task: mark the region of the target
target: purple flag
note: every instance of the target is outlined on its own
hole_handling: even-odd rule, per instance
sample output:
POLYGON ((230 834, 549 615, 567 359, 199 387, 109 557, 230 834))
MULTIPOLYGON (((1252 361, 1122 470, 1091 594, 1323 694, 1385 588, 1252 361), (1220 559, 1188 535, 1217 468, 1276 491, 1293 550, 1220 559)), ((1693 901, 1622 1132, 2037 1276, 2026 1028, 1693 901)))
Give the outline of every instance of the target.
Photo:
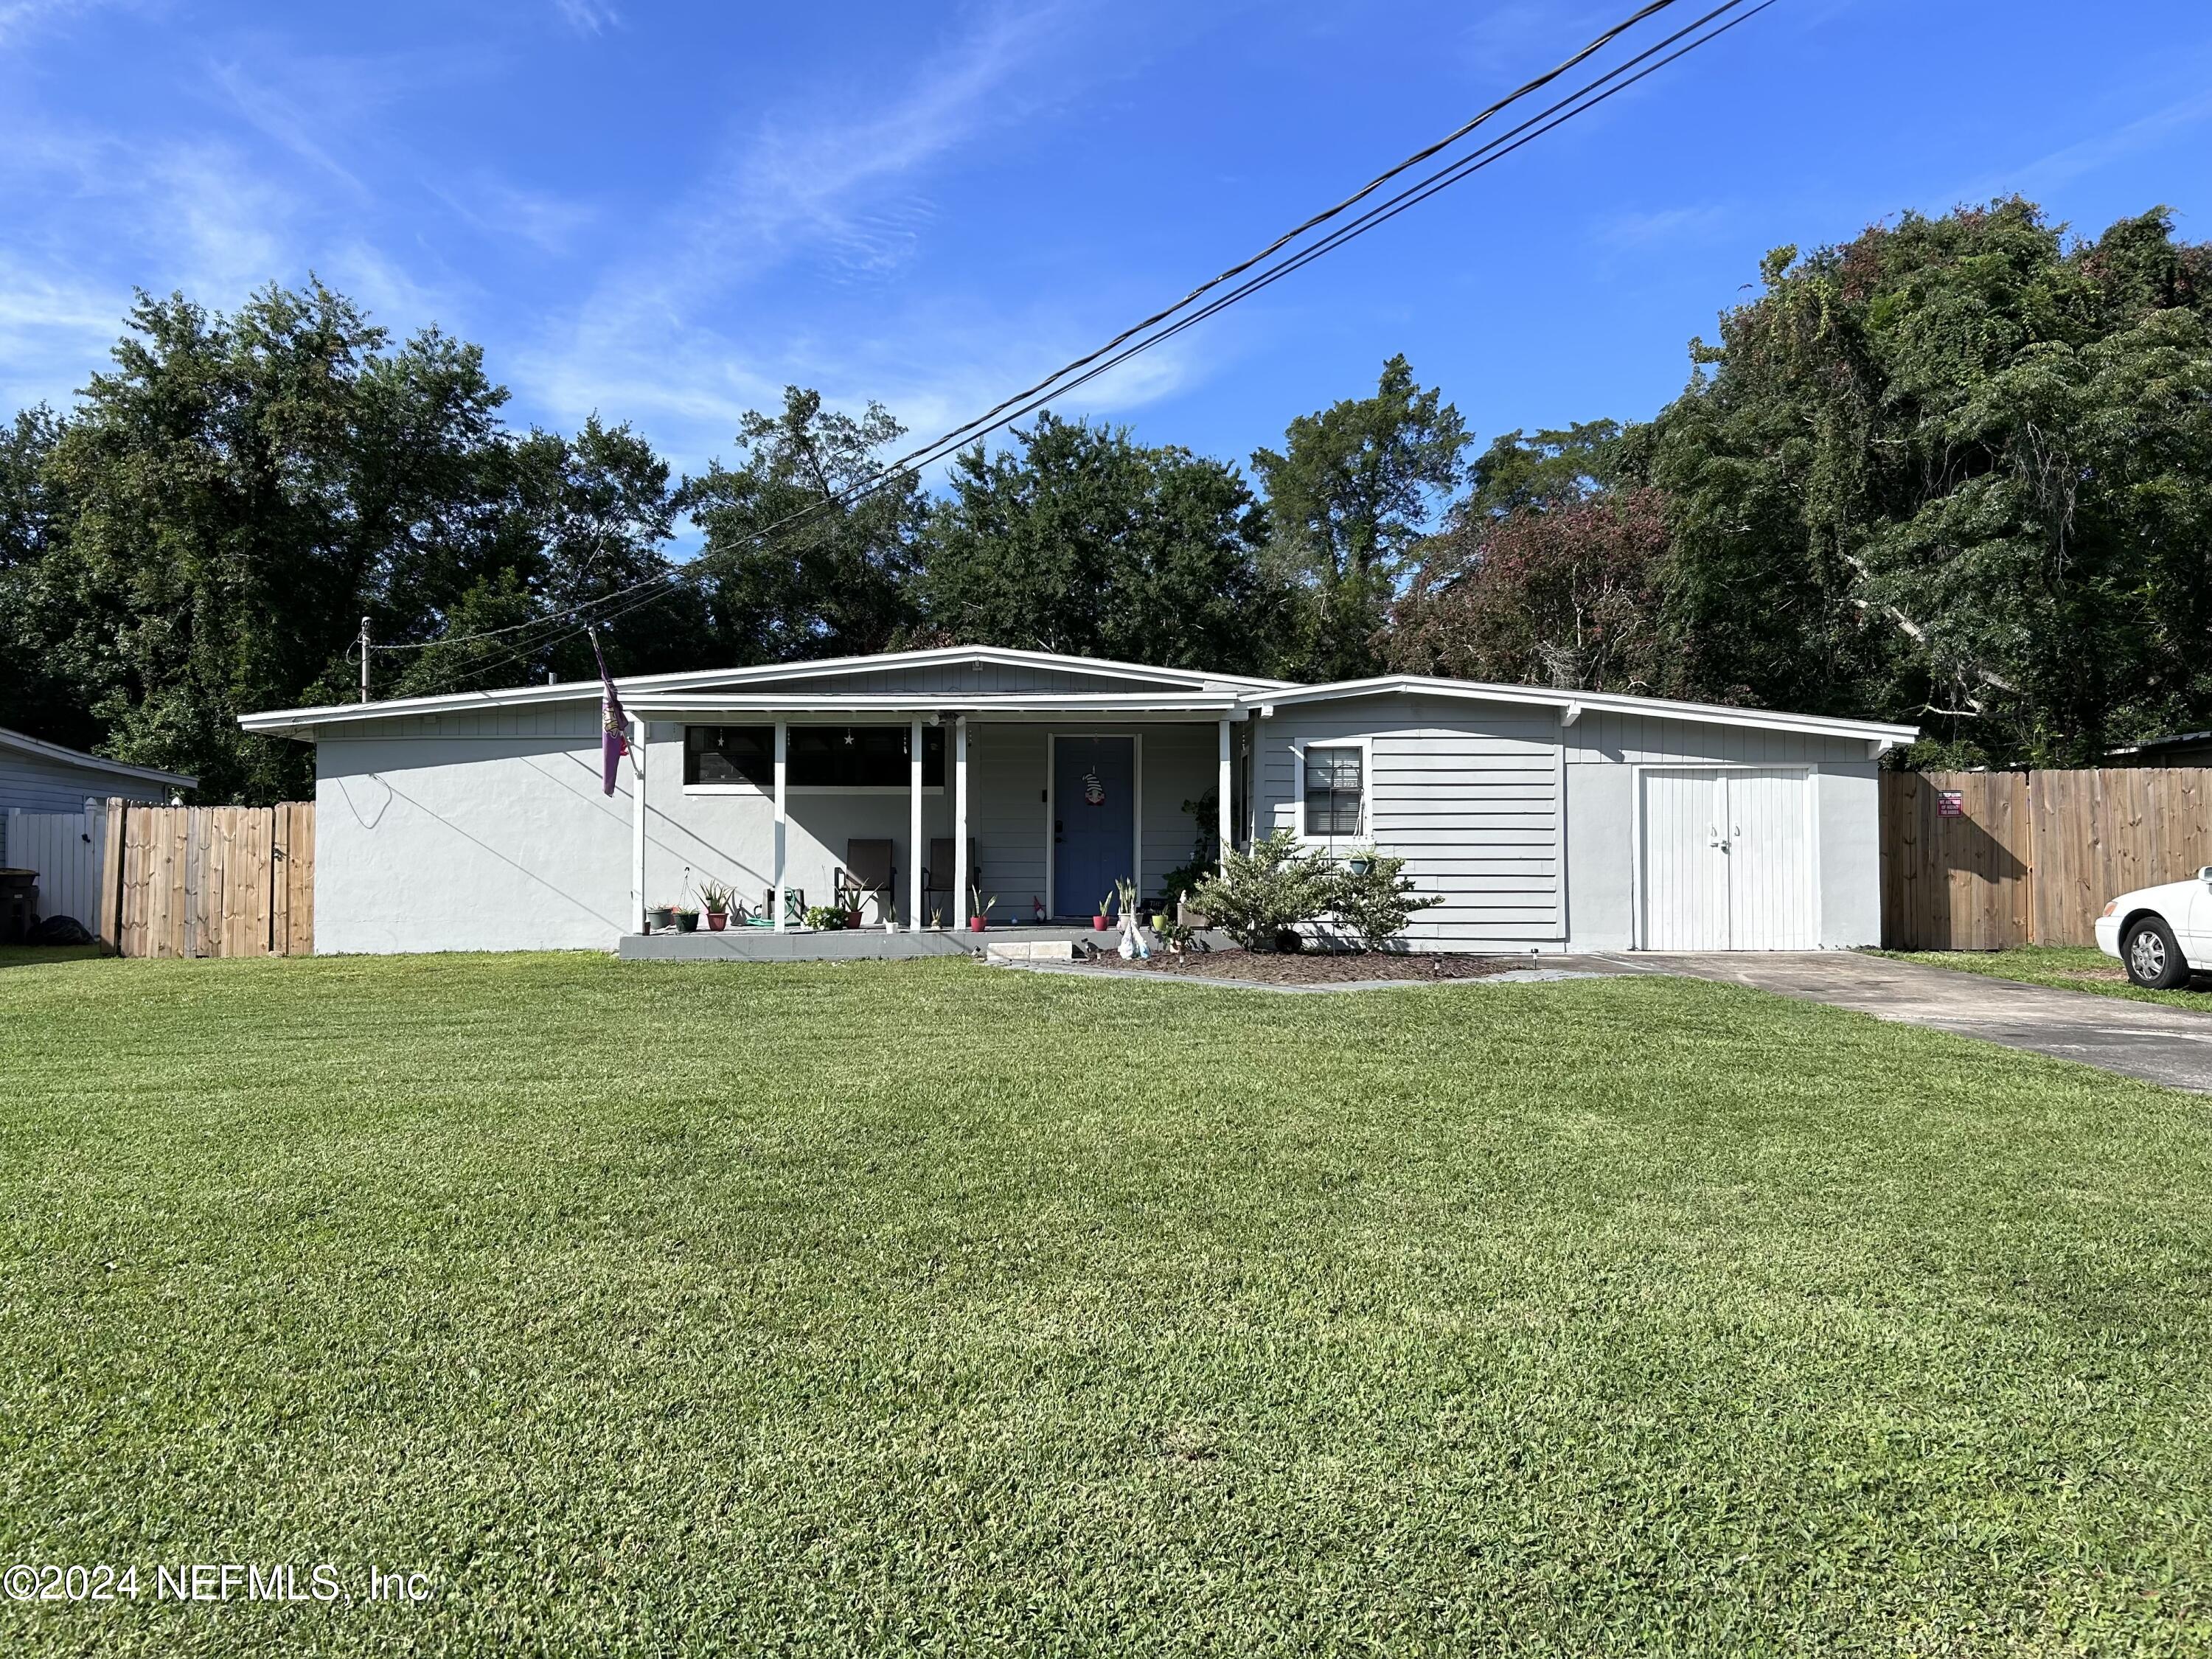
POLYGON ((595 632, 588 631, 603 685, 602 777, 604 794, 612 796, 616 792, 623 757, 629 752, 625 714, 599 648, 595 632))

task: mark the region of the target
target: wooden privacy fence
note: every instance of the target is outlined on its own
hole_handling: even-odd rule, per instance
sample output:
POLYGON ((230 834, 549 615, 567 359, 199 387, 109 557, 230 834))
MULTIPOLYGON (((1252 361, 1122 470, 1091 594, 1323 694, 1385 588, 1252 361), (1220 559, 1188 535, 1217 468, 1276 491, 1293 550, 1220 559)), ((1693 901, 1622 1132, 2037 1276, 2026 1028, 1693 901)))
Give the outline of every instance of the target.
POLYGON ((1883 944, 1893 949, 1993 951, 2022 945, 2092 945, 2094 919, 2107 900, 2123 891, 2185 878, 2212 861, 2212 769, 2146 768, 2016 773, 1884 773, 1881 805, 1883 944))
POLYGON ((100 935, 125 956, 211 957, 311 954, 313 947, 314 805, 308 802, 283 803, 272 807, 165 807, 107 800, 100 935))

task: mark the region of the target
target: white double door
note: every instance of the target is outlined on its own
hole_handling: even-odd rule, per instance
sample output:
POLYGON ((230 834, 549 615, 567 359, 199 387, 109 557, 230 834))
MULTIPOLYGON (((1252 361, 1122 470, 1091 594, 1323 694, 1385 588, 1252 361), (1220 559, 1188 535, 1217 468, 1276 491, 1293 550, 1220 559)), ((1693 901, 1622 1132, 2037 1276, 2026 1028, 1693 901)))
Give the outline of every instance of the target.
POLYGON ((1810 774, 1791 769, 1653 769, 1642 773, 1642 948, 1656 951, 1808 950, 1819 946, 1810 774))

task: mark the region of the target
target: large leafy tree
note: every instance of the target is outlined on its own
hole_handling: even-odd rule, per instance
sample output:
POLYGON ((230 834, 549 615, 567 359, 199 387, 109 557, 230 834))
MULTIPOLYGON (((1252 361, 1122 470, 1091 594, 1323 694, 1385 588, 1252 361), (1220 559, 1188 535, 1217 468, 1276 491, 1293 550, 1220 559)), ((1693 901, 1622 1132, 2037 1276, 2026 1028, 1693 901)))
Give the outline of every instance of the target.
POLYGON ((1273 560, 1300 587, 1304 597, 1298 635, 1285 672, 1323 678, 1359 678, 1381 666, 1376 637, 1407 569, 1407 555, 1426 533, 1437 510, 1462 479, 1462 457, 1471 438, 1458 412, 1437 390, 1421 388, 1402 355, 1385 362, 1373 397, 1343 400, 1290 422, 1281 450, 1260 448, 1251 460, 1264 487, 1274 534, 1273 560))
POLYGON ((685 482, 681 500, 704 535, 698 584, 707 597, 714 658, 734 665, 878 653, 903 640, 916 623, 913 588, 913 542, 923 509, 918 477, 910 469, 887 470, 886 452, 905 429, 873 402, 857 417, 825 408, 819 392, 793 386, 776 415, 748 412, 737 435, 738 461, 685 482))
POLYGON ((1501 514, 1462 512, 1448 532, 1425 546, 1419 574, 1395 609, 1386 649, 1390 665, 1403 672, 1571 689, 1650 694, 1668 688, 1674 676, 1660 616, 1668 545, 1664 497, 1649 487, 1528 501, 1501 514))
POLYGON ((1698 690, 1774 704, 1922 718, 1938 736, 1930 757, 1997 763, 2086 764, 2112 744, 2212 714, 2212 247, 2179 243, 2163 211, 2118 222, 2095 240, 2071 243, 2029 203, 2010 200, 1933 220, 1913 216, 1801 259, 1791 247, 1768 256, 1762 295, 1723 318, 1720 343, 1696 348, 1699 372, 1682 398, 1624 443, 1624 466, 1674 497, 1671 621, 1698 690))
POLYGON ((1047 412, 1014 434, 1014 447, 994 453, 976 446, 956 458, 945 496, 929 514, 920 542, 927 626, 947 639, 1200 668, 1256 672, 1273 659, 1285 595, 1262 575, 1258 556, 1265 538, 1265 515, 1235 468, 1176 447, 1141 447, 1123 430, 1060 420, 1047 412))
MULTIPOLYGON (((66 416, 22 415, 0 444, 0 594, 9 665, 0 672, 0 719, 123 758, 198 774, 205 799, 268 799, 301 793, 311 778, 311 753, 301 745, 240 733, 235 715, 248 709, 353 696, 358 663, 349 655, 364 614, 381 644, 417 646, 519 621, 545 624, 584 599, 659 572, 672 513, 665 466, 632 433, 590 422, 576 438, 508 433, 499 417, 507 394, 485 376, 479 349, 429 329, 398 345, 344 297, 313 283, 300 291, 270 286, 225 316, 179 297, 138 299, 109 369, 94 375, 66 416)), ((532 677, 555 665, 582 672, 581 639, 544 625, 515 635, 375 658, 379 689, 429 690, 532 677)), ((668 630, 642 611, 621 620, 614 645, 654 645, 668 630)))

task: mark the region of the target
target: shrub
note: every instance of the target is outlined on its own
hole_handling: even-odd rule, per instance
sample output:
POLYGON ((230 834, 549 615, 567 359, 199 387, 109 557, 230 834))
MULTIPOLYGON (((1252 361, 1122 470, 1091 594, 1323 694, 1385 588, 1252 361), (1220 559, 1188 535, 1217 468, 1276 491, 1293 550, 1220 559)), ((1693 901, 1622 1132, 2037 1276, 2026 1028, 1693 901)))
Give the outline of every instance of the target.
POLYGON ((1442 904, 1442 896, 1416 895, 1412 879, 1402 875, 1405 859, 1370 854, 1370 866, 1364 875, 1346 870, 1336 872, 1327 913, 1359 941, 1364 950, 1380 950, 1402 932, 1413 914, 1442 904))
POLYGON ((1279 830, 1255 842, 1249 853, 1227 850, 1222 871, 1200 881, 1192 893, 1192 902, 1216 926, 1249 950, 1268 951, 1279 948, 1282 935, 1302 924, 1316 921, 1329 911, 1339 874, 1325 854, 1302 850, 1291 832, 1279 830))

